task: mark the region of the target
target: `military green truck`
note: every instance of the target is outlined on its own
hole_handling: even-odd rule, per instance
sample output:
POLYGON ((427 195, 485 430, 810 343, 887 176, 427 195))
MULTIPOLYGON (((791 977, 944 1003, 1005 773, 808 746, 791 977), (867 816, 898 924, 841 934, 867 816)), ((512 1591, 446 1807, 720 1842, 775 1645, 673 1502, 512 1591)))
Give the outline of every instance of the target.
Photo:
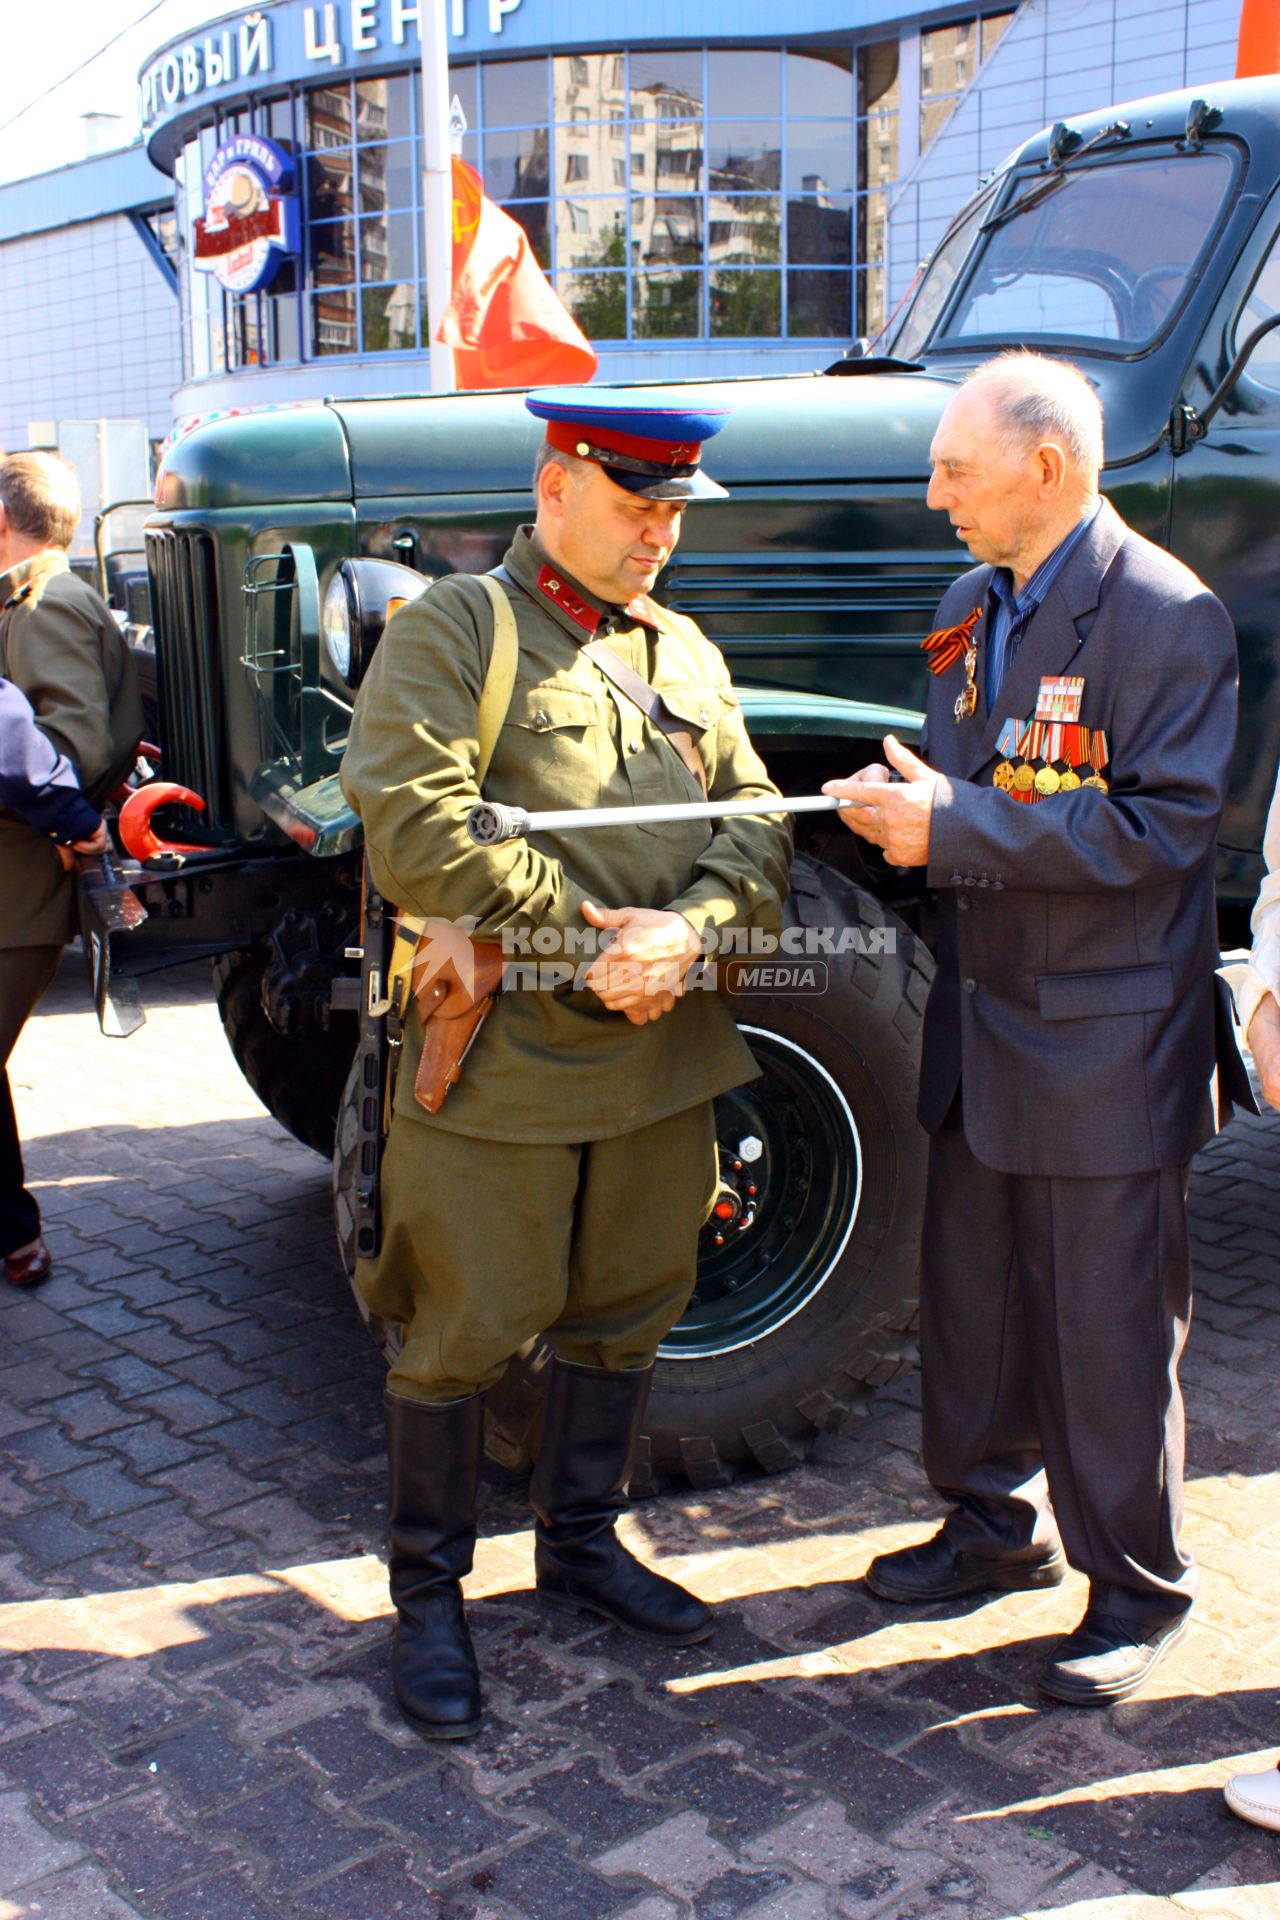
MULTIPOLYGON (((1058 125, 1022 146, 959 213, 885 332, 813 375, 690 384, 691 402, 733 409, 709 459, 730 497, 696 506, 657 594, 716 638, 731 662, 754 738, 785 792, 802 793, 879 755, 884 731, 917 737, 926 679, 920 644, 944 587, 967 562, 944 517, 925 508, 929 443, 941 409, 965 370, 1013 342, 1072 359, 1096 384, 1106 409, 1106 492, 1129 523, 1188 562, 1226 602, 1239 631, 1242 729, 1218 863, 1224 944, 1238 944, 1262 869, 1259 849, 1280 746, 1280 313, 1280 82, 1258 81, 1140 101, 1058 125)), ((165 775, 206 801, 169 824, 201 852, 149 861, 138 875, 149 924, 109 943, 117 987, 153 967, 209 956, 227 1038, 251 1085, 284 1127, 335 1162, 340 1238, 350 1270, 361 1150, 357 1010, 372 989, 359 929, 361 836, 335 779, 353 699, 391 605, 446 572, 489 569, 531 508, 530 471, 540 431, 515 393, 336 401, 215 422, 178 443, 166 459, 147 539, 165 775)), ((715 1486, 748 1464, 776 1470, 798 1459, 817 1430, 845 1428, 911 1356, 925 1151, 913 1108, 921 1017, 932 973, 933 905, 918 873, 890 871, 828 815, 800 819, 787 937, 807 966, 761 973, 736 1004, 763 1078, 718 1102, 721 1201, 703 1236, 696 1295, 661 1354, 649 1415, 653 1471, 715 1486)), ((517 1463, 536 1446, 538 1351, 521 1354, 492 1403, 491 1449, 517 1463)))

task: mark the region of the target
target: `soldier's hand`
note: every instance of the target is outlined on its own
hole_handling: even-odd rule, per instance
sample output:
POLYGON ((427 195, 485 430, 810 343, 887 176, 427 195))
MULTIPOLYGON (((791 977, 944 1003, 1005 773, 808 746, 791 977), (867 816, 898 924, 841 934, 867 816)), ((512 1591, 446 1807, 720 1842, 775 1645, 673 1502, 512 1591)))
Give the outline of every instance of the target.
POLYGON ((684 989, 686 975, 701 953, 701 940, 691 924, 676 912, 643 908, 604 909, 589 902, 583 906, 583 916, 594 928, 613 934, 609 944, 598 955, 587 972, 586 983, 608 1009, 623 1013, 634 1024, 645 1024, 671 1011, 684 989))
POLYGON ((87 855, 98 855, 113 850, 110 833, 105 820, 100 820, 98 826, 91 837, 73 842, 73 850, 76 854, 87 855))
POLYGON ((822 791, 848 803, 840 808, 840 817, 853 832, 883 849, 888 862, 897 866, 919 866, 928 864, 931 814, 938 775, 891 734, 885 737, 885 753, 893 769, 904 776, 900 783, 890 783, 888 770, 877 765, 852 778, 826 782, 822 791))
POLYGON ((1271 1107, 1280 1111, 1280 1008, 1274 995, 1268 994, 1260 1002, 1249 1024, 1246 1042, 1253 1056, 1260 1080, 1263 1097, 1271 1107))

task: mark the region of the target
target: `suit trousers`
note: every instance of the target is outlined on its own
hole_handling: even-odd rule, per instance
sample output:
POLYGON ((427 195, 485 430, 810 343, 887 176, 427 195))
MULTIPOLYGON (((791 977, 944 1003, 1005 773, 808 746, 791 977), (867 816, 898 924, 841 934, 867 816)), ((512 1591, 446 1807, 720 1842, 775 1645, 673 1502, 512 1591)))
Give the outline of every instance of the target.
POLYGON ((995 1556, 1060 1536, 1067 1560, 1091 1579, 1091 1605, 1140 1621, 1165 1619, 1189 1607, 1197 1585, 1194 1567, 1179 1543, 1185 1427, 1177 1370, 1190 1316, 1191 1268, 1185 1204, 1189 1168, 1168 1168, 1104 1179, 1006 1175, 979 1163, 966 1144, 959 1097, 931 1142, 924 1224, 921 1318, 924 1465, 931 1483, 953 1507, 944 1528, 952 1545, 980 1556, 995 1556))
POLYGON ((689 1301, 696 1276, 697 1236, 719 1189, 713 1104, 706 1101, 625 1136, 586 1143, 529 1144, 464 1136, 401 1114, 394 1114, 382 1167, 383 1240, 377 1259, 358 1263, 357 1285, 372 1311, 403 1326, 403 1344, 387 1378, 393 1394, 433 1403, 452 1401, 494 1384, 519 1346, 543 1333, 563 1360, 611 1369, 646 1367, 689 1301))
POLYGON ((34 1197, 25 1187, 25 1174, 8 1074, 8 1060, 27 1020, 55 975, 63 949, 56 944, 0 949, 0 1258, 29 1244, 40 1234, 40 1212, 34 1197))

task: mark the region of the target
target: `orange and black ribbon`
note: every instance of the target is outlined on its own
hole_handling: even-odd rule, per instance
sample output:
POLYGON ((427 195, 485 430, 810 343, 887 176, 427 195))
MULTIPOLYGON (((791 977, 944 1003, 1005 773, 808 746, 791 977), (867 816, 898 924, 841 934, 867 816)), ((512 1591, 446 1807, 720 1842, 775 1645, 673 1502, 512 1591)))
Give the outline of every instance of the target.
POLYGON ((935 677, 945 674, 964 654, 970 645, 975 628, 982 615, 982 608, 977 606, 963 622, 949 628, 934 630, 921 642, 922 650, 928 654, 930 671, 935 677))

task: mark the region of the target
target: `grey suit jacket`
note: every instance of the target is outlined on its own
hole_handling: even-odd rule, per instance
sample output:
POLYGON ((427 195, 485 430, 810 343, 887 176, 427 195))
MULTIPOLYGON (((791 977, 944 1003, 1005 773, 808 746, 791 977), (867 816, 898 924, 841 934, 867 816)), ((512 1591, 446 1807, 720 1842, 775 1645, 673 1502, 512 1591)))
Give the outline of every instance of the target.
POLYGON ((977 712, 957 724, 952 710, 964 678, 961 664, 931 680, 923 752, 942 774, 933 808, 928 879, 940 898, 938 973, 926 1012, 919 1112, 924 1127, 937 1131, 962 1081, 965 1137, 978 1160, 1007 1173, 1091 1178, 1186 1163, 1211 1131, 1208 1091, 1215 1061, 1214 968, 1218 959, 1214 889, 1215 844, 1235 735, 1237 662, 1234 632, 1222 604, 1181 563, 1135 534, 1106 502, 1032 619, 991 714, 983 696, 987 592, 992 569, 980 566, 960 578, 940 604, 937 625, 955 624, 980 605, 977 712), (1032 716, 1042 676, 1084 675, 1081 724, 1107 731, 1109 793, 1083 787, 1025 806, 991 785, 1001 721, 1032 716))

